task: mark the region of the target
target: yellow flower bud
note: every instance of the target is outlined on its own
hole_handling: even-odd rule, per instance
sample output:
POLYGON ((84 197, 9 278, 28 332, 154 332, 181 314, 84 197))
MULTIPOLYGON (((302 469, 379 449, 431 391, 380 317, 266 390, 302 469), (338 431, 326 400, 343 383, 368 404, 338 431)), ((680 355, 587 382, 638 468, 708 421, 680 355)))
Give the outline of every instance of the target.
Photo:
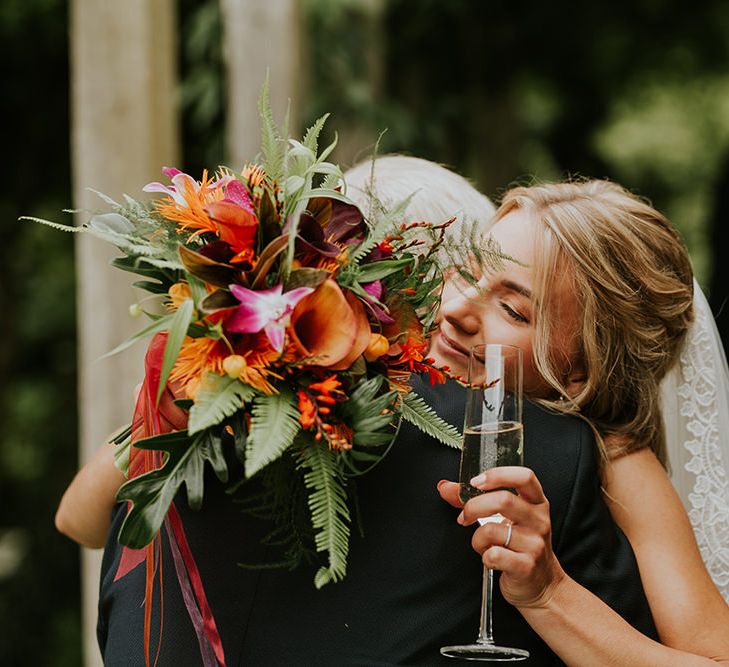
POLYGON ((244 357, 240 355, 230 355, 223 360, 223 369, 230 378, 238 378, 247 365, 247 363, 244 357))
POLYGON ((367 347, 364 352, 365 359, 368 361, 374 361, 389 351, 389 340, 384 336, 377 333, 372 333, 367 347))

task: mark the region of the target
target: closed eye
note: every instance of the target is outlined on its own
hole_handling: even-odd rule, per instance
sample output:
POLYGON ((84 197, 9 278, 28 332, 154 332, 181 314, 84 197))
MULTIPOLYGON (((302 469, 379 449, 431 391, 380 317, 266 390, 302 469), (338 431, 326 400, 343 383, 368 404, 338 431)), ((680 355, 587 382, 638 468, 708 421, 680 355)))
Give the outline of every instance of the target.
POLYGON ((509 317, 518 322, 527 324, 529 323, 529 319, 509 306, 509 305, 504 302, 500 302, 502 309, 506 312, 509 317))

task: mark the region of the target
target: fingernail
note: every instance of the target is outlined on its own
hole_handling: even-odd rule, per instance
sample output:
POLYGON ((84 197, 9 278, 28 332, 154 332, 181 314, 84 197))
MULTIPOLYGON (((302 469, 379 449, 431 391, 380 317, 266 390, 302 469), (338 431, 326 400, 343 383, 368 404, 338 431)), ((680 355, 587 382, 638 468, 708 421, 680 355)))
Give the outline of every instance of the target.
POLYGON ((441 487, 446 483, 447 483, 447 480, 443 479, 437 483, 437 488, 440 492, 441 487))
POLYGON ((482 472, 470 480, 470 484, 473 486, 478 487, 481 485, 485 484, 487 477, 486 473, 482 472))
POLYGON ((461 525, 465 525, 465 521, 463 512, 461 512, 457 518, 457 523, 461 525))

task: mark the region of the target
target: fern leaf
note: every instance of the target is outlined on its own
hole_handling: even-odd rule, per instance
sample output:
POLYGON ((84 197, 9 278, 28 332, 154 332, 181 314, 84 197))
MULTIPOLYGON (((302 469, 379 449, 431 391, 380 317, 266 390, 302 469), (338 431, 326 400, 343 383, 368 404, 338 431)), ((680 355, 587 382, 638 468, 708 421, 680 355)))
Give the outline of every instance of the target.
POLYGON ((261 120, 261 150, 264 162, 262 166, 272 180, 280 181, 284 172, 284 163, 285 149, 277 126, 273 118, 270 100, 269 77, 268 72, 259 97, 258 107, 261 120))
POLYGON ((346 575, 346 565, 349 548, 350 522, 350 515, 346 500, 346 491, 344 479, 335 457, 335 453, 319 443, 312 443, 302 449, 302 461, 300 466, 307 469, 303 479, 309 492, 308 504, 315 533, 315 544, 317 552, 326 552, 328 556, 328 566, 321 568, 317 571, 314 582, 317 589, 328 583, 339 581, 346 575))
POLYGON ((190 412, 188 427, 188 433, 194 434, 221 422, 226 418, 231 416, 256 394, 256 390, 236 379, 211 373, 207 373, 204 377, 190 412))
POLYGON ((328 113, 318 118, 312 126, 308 128, 303 140, 303 145, 310 149, 316 155, 318 148, 318 139, 324 125, 330 114, 328 113))
POLYGON ((278 394, 258 396, 254 401, 251 416, 251 428, 247 438, 245 466, 246 476, 250 477, 280 456, 293 442, 300 429, 300 425, 298 421, 299 413, 294 394, 290 389, 283 387, 278 394))
POLYGON ((438 416, 433 409, 426 404, 423 399, 412 392, 410 392, 403 397, 402 404, 402 415, 405 420, 411 423, 427 434, 445 444, 457 449, 461 447, 462 437, 458 430, 438 416))

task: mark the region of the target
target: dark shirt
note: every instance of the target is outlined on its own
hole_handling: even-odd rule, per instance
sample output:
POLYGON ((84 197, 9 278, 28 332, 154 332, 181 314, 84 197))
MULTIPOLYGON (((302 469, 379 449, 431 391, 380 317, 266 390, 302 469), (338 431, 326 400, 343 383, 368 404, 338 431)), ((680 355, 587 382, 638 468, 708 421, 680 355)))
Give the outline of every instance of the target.
MULTIPOLYGON (((236 560, 252 562, 267 558, 260 541, 266 526, 240 515, 213 479, 208 480, 203 510, 192 513, 178 496, 177 502, 222 639, 228 665, 455 665, 460 661, 440 657, 440 646, 474 642, 478 632, 482 565, 470 545, 472 530, 456 524, 457 511, 442 501, 435 490, 438 480, 457 478, 459 454, 404 423, 393 449, 376 468, 357 482, 363 536, 353 525, 347 578, 317 591, 313 585, 314 569, 282 570, 248 570, 236 567, 236 560)), ((643 633, 655 638, 656 634, 630 545, 612 520, 600 494, 593 434, 583 421, 551 414, 532 404, 525 405, 525 464, 535 471, 550 502, 554 550, 566 572, 596 594, 643 633)), ((117 508, 102 568, 98 634, 106 665, 142 666, 144 566, 113 583, 120 552, 115 540, 125 510, 117 508)), ((182 601, 167 543, 163 540, 164 623, 159 665, 201 665, 194 631, 182 601)), ((562 663, 510 604, 506 603, 495 585, 494 633, 497 643, 528 649, 532 657, 524 665, 558 665, 562 663)), ((448 422, 461 426, 463 419, 463 390, 453 383, 433 389, 416 378, 413 386, 448 422)), ((157 649, 154 633, 151 653, 157 649)), ((155 603, 155 628, 159 617, 155 603)))

